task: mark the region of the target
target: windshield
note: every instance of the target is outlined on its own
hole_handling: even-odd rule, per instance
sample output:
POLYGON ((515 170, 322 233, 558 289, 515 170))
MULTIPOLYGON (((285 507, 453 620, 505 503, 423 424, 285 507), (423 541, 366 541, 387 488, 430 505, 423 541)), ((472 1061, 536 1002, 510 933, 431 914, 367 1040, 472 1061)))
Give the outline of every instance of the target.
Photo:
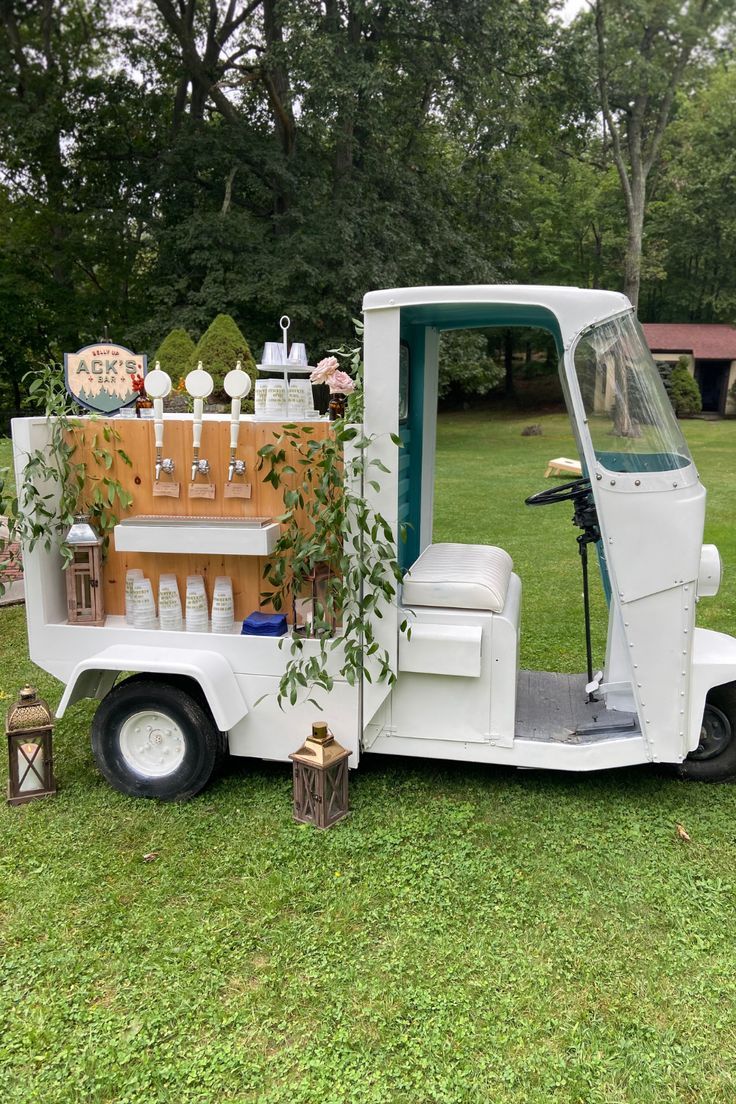
POLYGON ((574 363, 596 458, 606 468, 614 472, 648 472, 674 470, 688 466, 692 461, 663 384, 640 327, 633 314, 629 313, 599 324, 582 335, 575 348, 574 363))

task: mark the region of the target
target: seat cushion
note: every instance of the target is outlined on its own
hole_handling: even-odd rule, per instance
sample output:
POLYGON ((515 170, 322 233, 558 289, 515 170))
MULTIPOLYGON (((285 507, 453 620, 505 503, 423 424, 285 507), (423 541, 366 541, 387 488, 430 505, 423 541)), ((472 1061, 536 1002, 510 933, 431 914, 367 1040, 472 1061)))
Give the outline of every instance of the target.
POLYGON ((481 609, 499 613, 503 610, 513 563, 509 554, 499 547, 446 543, 429 545, 409 570, 403 582, 403 605, 408 606, 429 606, 447 608, 481 609))

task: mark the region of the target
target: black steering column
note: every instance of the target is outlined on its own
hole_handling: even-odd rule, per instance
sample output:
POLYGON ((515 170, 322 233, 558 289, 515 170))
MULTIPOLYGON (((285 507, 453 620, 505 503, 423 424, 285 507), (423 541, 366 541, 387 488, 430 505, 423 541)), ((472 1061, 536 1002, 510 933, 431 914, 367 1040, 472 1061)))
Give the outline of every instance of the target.
POLYGON ((586 477, 549 487, 526 498, 525 504, 531 506, 549 505, 560 502, 572 501, 574 509, 572 522, 582 531, 577 538, 582 569, 588 687, 588 701, 595 701, 595 691, 591 688, 594 681, 593 672, 587 546, 598 542, 601 535, 590 480, 586 477))

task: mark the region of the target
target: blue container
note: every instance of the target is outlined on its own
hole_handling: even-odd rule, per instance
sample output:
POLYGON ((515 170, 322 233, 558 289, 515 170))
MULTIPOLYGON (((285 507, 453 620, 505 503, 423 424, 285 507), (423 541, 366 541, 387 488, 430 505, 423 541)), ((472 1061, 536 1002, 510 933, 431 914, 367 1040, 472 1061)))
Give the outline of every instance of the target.
POLYGON ((282 614, 270 614, 259 612, 253 612, 243 621, 241 635, 253 635, 265 637, 279 637, 287 634, 287 625, 286 616, 282 614))

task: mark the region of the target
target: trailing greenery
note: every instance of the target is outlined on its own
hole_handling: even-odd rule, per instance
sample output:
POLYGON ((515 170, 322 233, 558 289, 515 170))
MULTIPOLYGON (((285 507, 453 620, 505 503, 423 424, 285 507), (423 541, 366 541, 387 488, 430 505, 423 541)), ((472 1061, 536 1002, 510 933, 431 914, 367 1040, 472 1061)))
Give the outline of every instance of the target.
POLYGON ((285 425, 273 442, 259 449, 259 469, 265 471, 264 481, 283 492, 284 512, 278 519, 282 524, 281 535, 264 569, 264 578, 271 588, 262 592, 262 601, 291 614, 295 601, 312 595, 315 574, 322 578, 322 588, 314 602, 313 619, 304 632, 310 641, 294 632, 290 639, 290 659, 279 683, 278 700, 295 704, 300 697, 319 705, 312 695, 317 688, 328 692, 334 684, 331 657, 336 653, 338 673, 352 686, 364 678, 394 683, 396 675, 387 652, 374 637, 374 621, 384 604, 394 604, 401 577, 391 526, 381 514, 374 512, 360 491, 363 479, 378 490, 377 474, 388 470, 380 460, 366 455, 373 439, 343 420, 337 420, 326 438, 316 440, 309 426, 285 425), (290 446, 296 466, 287 462, 286 444, 290 446))
MULTIPOLYGON (((223 388, 224 376, 235 367, 239 360, 241 367, 250 377, 254 386, 256 375, 256 364, 247 341, 232 317, 219 313, 201 337, 190 358, 190 369, 196 368, 199 360, 214 379, 214 390, 210 401, 230 401, 223 388)), ((253 389, 250 397, 244 400, 242 406, 243 412, 254 412, 253 389)))
POLYGON ((169 374, 175 385, 190 371, 195 352, 195 344, 188 332, 181 328, 174 328, 164 339, 152 357, 152 364, 159 362, 162 369, 169 374))
MULTIPOLYGON (((735 787, 682 784, 658 769, 639 768, 577 775, 366 755, 350 780, 351 817, 326 834, 293 824, 289 765, 236 760, 207 793, 185 806, 144 802, 113 792, 96 771, 88 743, 93 702, 79 702, 57 724, 53 735, 59 796, 15 809, 0 802, 0 1020, 0 1098, 11 1104, 374 1104, 732 1104, 736 921, 735 787), (689 845, 676 836, 678 822, 691 834, 689 845)), ((585 668, 579 559, 567 507, 526 510, 522 497, 543 485, 546 460, 575 449, 567 418, 534 412, 518 417, 456 414, 439 418, 434 540, 496 543, 509 549, 523 581, 522 660, 525 666, 571 671, 585 668), (542 438, 519 436, 530 417, 543 423, 542 438)), ((719 596, 699 602, 698 623, 729 633, 736 623, 736 540, 733 468, 736 421, 682 423, 708 493, 706 540, 718 544, 727 567, 719 596)), ((28 680, 56 707, 62 687, 28 660, 23 609, 0 610, 0 705, 4 711, 28 680)), ((602 597, 594 609, 597 627, 606 614, 602 597)), ((7 463, 10 443, 0 441, 0 463, 7 463)), ((294 747, 307 732, 294 726, 294 747)))
POLYGON ((7 470, 0 472, 0 514, 7 516, 8 535, 0 539, 0 593, 6 589, 5 570, 10 564, 8 556, 10 545, 19 543, 31 550, 39 544, 48 549, 59 547, 65 568, 74 554, 64 539, 78 512, 88 513, 95 527, 103 538, 103 555, 107 551, 111 531, 119 519, 117 510, 129 508, 133 498, 111 474, 114 453, 126 465, 131 466, 131 460, 119 444, 120 436, 112 424, 102 425, 99 432, 94 428, 99 419, 91 416, 92 434, 89 447, 94 467, 78 459, 75 438, 81 424, 75 416, 75 408, 64 386, 63 373, 57 364, 40 368, 28 378, 27 393, 44 408, 49 428, 49 445, 47 450, 35 449, 27 455, 20 486, 9 480, 7 470))
POLYGON ((702 399, 698 385, 686 366, 678 362, 678 366, 673 369, 670 376, 670 385, 669 392, 673 407, 678 418, 691 416, 702 411, 702 399))

